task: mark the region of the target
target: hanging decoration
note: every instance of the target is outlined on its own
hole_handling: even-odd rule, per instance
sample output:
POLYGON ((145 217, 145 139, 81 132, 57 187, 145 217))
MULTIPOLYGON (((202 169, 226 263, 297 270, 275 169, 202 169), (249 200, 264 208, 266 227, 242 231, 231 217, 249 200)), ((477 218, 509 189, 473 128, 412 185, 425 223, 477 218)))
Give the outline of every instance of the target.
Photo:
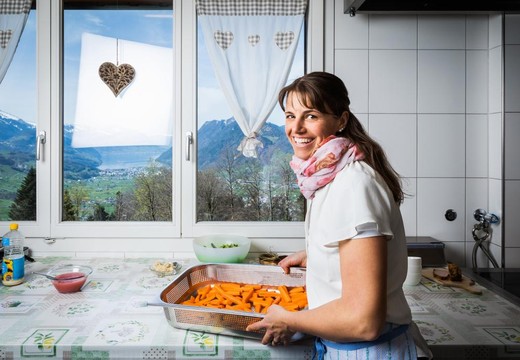
POLYGON ((111 62, 105 62, 101 64, 98 70, 98 73, 102 81, 106 84, 116 97, 132 82, 135 76, 135 71, 134 67, 129 64, 123 64, 119 65, 119 39, 116 39, 116 65, 111 62))
POLYGON ((258 149, 264 147, 259 138, 259 133, 276 104, 279 90, 286 84, 293 61, 307 6, 307 0, 282 1, 278 0, 197 0, 197 11, 209 56, 218 81, 234 117, 244 136, 237 150, 246 157, 258 157, 258 149))
POLYGON ((135 76, 135 69, 131 65, 127 64, 115 65, 110 62, 105 62, 99 66, 99 75, 102 80, 110 89, 116 97, 132 82, 135 76))

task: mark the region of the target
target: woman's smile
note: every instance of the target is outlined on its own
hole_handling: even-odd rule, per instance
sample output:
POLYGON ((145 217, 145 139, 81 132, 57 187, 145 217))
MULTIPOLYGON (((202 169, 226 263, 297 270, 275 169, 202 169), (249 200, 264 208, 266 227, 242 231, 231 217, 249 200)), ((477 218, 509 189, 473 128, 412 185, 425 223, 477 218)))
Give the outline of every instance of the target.
POLYGON ((301 159, 305 160, 309 159, 323 141, 331 135, 336 134, 341 127, 345 125, 346 121, 331 114, 323 113, 315 109, 309 108, 303 104, 298 94, 294 93, 290 93, 287 98, 285 113, 286 118, 285 127, 286 134, 293 148, 295 156, 301 159))

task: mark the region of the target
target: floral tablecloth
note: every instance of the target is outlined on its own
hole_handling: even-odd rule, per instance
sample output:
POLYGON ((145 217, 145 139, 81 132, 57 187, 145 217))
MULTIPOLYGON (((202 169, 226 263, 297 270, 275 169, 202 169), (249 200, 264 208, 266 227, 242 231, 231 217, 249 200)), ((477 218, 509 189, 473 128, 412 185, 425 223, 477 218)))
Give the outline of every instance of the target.
MULTIPOLYGON (((47 278, 29 273, 33 271, 45 270, 58 263, 70 263, 70 258, 37 258, 35 263, 26 263, 26 279, 23 284, 13 287, 0 286, 0 360, 43 357, 65 359, 311 359, 313 354, 312 338, 298 341, 286 347, 266 347, 256 340, 177 329, 170 326, 161 307, 145 306, 147 302, 153 301, 168 284, 178 275, 159 277, 148 269, 155 259, 111 259, 105 258, 89 259, 75 258, 73 262, 92 266, 94 271, 80 293, 68 294, 59 294, 47 278)), ((413 317, 437 358, 442 358, 442 349, 448 349, 453 355, 453 349, 478 346, 492 347, 501 351, 520 351, 520 308, 487 290, 481 295, 473 295, 463 290, 443 287, 423 278, 420 285, 405 287, 405 292, 413 313, 413 317)), ((197 262, 189 259, 175 259, 185 268, 197 262)))

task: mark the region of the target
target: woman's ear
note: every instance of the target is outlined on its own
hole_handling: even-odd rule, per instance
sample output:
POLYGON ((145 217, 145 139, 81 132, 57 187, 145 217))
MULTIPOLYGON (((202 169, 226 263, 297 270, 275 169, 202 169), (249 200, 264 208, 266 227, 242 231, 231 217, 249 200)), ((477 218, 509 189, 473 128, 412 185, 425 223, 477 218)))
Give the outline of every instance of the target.
POLYGON ((340 120, 340 124, 341 124, 339 129, 338 132, 342 132, 346 128, 348 121, 349 117, 349 113, 348 111, 344 111, 341 116, 339 120, 340 120))

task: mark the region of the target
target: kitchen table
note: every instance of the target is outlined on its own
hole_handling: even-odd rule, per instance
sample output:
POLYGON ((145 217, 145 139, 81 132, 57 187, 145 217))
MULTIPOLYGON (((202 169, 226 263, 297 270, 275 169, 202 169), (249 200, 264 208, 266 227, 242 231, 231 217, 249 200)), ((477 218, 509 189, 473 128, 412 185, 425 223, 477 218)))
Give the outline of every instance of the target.
MULTIPOLYGON (((110 258, 86 259, 82 258, 44 257, 33 263, 26 262, 26 282, 14 287, 0 286, 0 360, 38 357, 67 359, 312 359, 314 342, 309 338, 295 342, 286 347, 263 346, 258 340, 178 329, 170 326, 161 307, 148 306, 177 275, 159 277, 148 269, 155 259, 139 258, 114 259, 110 258), (95 269, 80 293, 61 294, 56 291, 49 280, 29 272, 47 269, 56 264, 70 262, 89 265, 95 269)), ((434 353, 436 359, 453 359, 520 358, 520 307, 485 289, 483 295, 474 295, 460 289, 443 287, 423 278, 420 285, 404 287, 405 293, 413 313, 413 317, 434 353)), ((175 259, 185 267, 198 263, 192 259, 175 259)))

